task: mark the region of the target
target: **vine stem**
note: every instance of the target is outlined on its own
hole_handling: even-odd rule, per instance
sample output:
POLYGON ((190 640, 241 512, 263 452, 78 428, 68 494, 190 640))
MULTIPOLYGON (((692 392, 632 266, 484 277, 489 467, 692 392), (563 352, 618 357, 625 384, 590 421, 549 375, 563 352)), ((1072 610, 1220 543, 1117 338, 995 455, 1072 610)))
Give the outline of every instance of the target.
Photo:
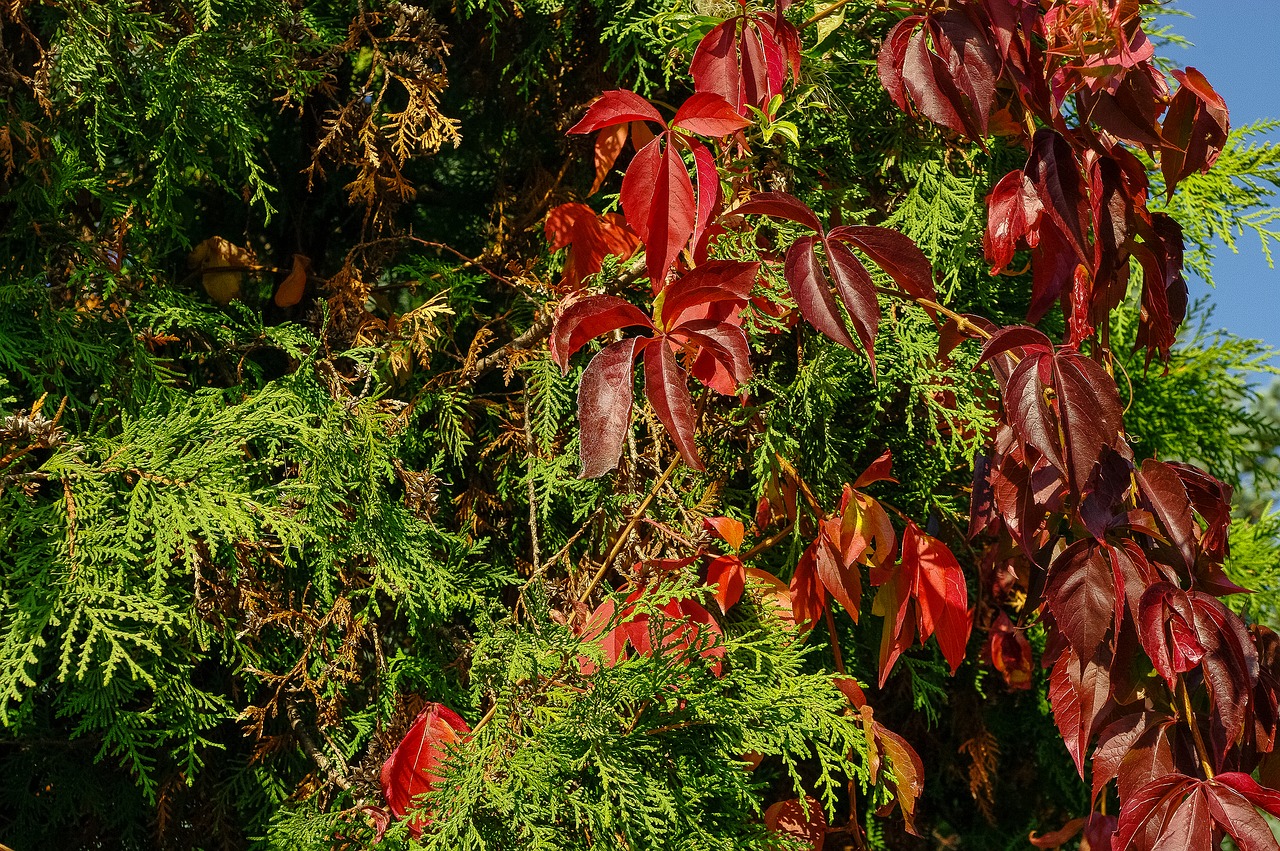
POLYGON ((836 669, 841 676, 847 676, 839 643, 839 639, 830 605, 824 607, 824 613, 827 626, 830 634, 831 644, 834 656, 834 661, 836 669))
POLYGON ((911 295, 898 289, 883 287, 876 287, 877 292, 915 303, 922 307, 942 314, 955 321, 962 332, 971 333, 985 339, 990 339, 993 335, 988 331, 975 324, 963 315, 931 299, 911 295))
POLYGON ((1209 751, 1206 746, 1195 718, 1189 694, 1184 679, 1179 676, 1177 690, 1184 716, 1184 720, 1190 728, 1201 767, 1207 779, 1212 780, 1215 775, 1209 759, 1209 751))
POLYGON ((628 537, 662 488, 674 473, 682 458, 677 453, 670 463, 650 490, 638 508, 631 516, 621 532, 615 539, 609 552, 586 589, 579 597, 579 602, 585 602, 595 590, 622 549, 628 537))
POLYGON ((790 521, 782 530, 767 538, 741 554, 739 557, 744 562, 765 551, 770 549, 783 541, 793 533, 795 525, 795 521, 790 521))

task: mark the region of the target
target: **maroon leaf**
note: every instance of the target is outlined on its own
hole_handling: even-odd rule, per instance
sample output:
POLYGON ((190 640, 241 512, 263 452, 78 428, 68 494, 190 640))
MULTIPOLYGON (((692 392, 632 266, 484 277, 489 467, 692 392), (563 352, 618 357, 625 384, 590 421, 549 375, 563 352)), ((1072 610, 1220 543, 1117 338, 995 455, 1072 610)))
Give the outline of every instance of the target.
POLYGON ((1050 353, 1052 349, 1051 341, 1044 333, 1033 327, 1022 325, 1015 325, 1000 329, 990 336, 983 345, 978 365, 982 365, 992 358, 1003 353, 1016 350, 1021 355, 1050 353))
POLYGON ((935 301, 936 297, 932 267, 927 258, 913 240, 899 232, 889 228, 870 226, 843 226, 831 230, 829 239, 849 243, 863 252, 885 271, 903 291, 911 297, 935 301))
POLYGON ((1072 544, 1051 565, 1045 591, 1047 605, 1058 627, 1067 638, 1076 655, 1091 659, 1115 620, 1116 594, 1111 563, 1103 548, 1086 539, 1072 544))
POLYGON ((1087 242, 1081 217, 1088 208, 1080 175, 1080 167, 1070 145, 1064 137, 1049 129, 1041 129, 1034 135, 1032 155, 1025 170, 1033 183, 1046 213, 1066 238, 1080 260, 1088 263, 1093 253, 1086 249, 1087 242))
POLYGON ((583 134, 611 126, 637 121, 650 121, 660 124, 664 123, 660 114, 647 100, 631 91, 623 90, 606 91, 592 103, 584 117, 567 132, 574 134, 583 134))
POLYGON ((792 244, 786 255, 785 276, 802 315, 823 334, 834 341, 856 351, 854 342, 847 329, 835 303, 829 284, 814 251, 816 237, 803 237, 792 244))
POLYGON ((1127 851, 1135 836, 1150 826, 1163 825, 1171 808, 1178 804, 1189 788, 1195 785, 1195 781, 1181 774, 1171 774, 1160 778, 1143 787, 1123 801, 1119 822, 1118 833, 1113 846, 1121 851, 1127 851))
MULTIPOLYGON (((593 358, 583 373, 578 395, 580 430, 580 455, 582 466, 581 478, 595 478, 617 467, 629 425, 633 394, 633 363, 636 356, 651 341, 647 338, 630 338, 609 345, 593 358)), ((667 349, 659 344, 650 348, 667 349)))
POLYGON ((740 386, 750 381, 752 377, 749 344, 741 327, 727 323, 718 323, 713 320, 684 323, 671 333, 673 337, 681 337, 702 348, 689 371, 707 386, 724 395, 734 395, 740 386))
POLYGON ((842 301, 868 358, 873 380, 875 376, 875 363, 874 342, 881 315, 881 311, 874 284, 867 270, 848 248, 839 243, 829 239, 825 244, 830 268, 842 301))
POLYGON ((908 102, 903 69, 906 62, 906 56, 913 34, 924 18, 918 15, 911 15, 896 23, 885 38, 878 55, 877 69, 880 80, 893 101, 903 111, 908 111, 908 102))
POLYGON ((749 200, 732 211, 736 215, 765 215, 792 221, 807 227, 819 234, 824 232, 822 225, 812 210, 796 198, 784 192, 766 192, 756 194, 749 200))
POLYGON ((1099 734, 1098 741, 1091 759, 1092 800, 1097 801, 1107 783, 1119 775, 1121 764, 1151 724, 1154 714, 1146 711, 1140 711, 1127 714, 1108 725, 1099 734))
POLYGON ((687 464, 694 469, 701 471, 705 469, 697 450, 695 439, 695 417, 684 371, 678 365, 669 345, 660 343, 646 347, 644 358, 646 396, 687 464))
POLYGON ((1197 530, 1188 493, 1174 467, 1154 459, 1146 459, 1135 477, 1144 502, 1158 520, 1188 574, 1195 568, 1196 556, 1194 536, 1197 530))
POLYGON ((553 359, 567 374, 570 357, 591 339, 628 326, 653 327, 652 321, 643 312, 622 298, 610 295, 591 295, 573 302, 556 318, 549 344, 553 359))

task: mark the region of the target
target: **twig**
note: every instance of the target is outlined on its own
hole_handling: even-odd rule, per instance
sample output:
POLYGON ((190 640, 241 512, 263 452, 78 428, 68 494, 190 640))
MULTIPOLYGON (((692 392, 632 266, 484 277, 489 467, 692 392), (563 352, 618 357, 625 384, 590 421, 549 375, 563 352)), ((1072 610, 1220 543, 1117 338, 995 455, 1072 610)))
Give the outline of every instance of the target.
POLYGON ((1191 704, 1190 697, 1183 678, 1179 677, 1177 689, 1181 702, 1184 715, 1183 719, 1191 730, 1198 758, 1207 779, 1212 780, 1215 775, 1209 759, 1209 751, 1204 742, 1191 704))
POLYGON ((830 641, 834 656, 834 661, 836 669, 841 675, 847 676, 839 643, 839 636, 835 626, 834 618, 829 605, 824 608, 825 619, 830 635, 830 641))
POLYGON ((788 537, 793 533, 795 525, 795 521, 791 521, 780 531, 762 541, 740 555, 740 559, 744 562, 765 551, 777 545, 788 537))
POLYGON ((524 332, 499 348, 475 361, 471 368, 464 372, 460 381, 465 384, 473 383, 478 377, 495 368, 514 351, 530 349, 549 335, 553 325, 553 318, 549 313, 540 317, 524 332))
POLYGON ((675 471, 681 460, 681 456, 677 453, 635 512, 631 516, 621 532, 615 539, 609 552, 585 591, 578 598, 580 602, 585 602, 594 591, 622 549, 628 537, 653 501, 659 491, 675 471))
POLYGON ((337 785, 346 792, 352 788, 352 782, 341 772, 336 769, 329 757, 320 750, 305 728, 301 719, 298 714, 296 704, 290 697, 286 697, 284 701, 286 715, 293 731, 305 751, 319 769, 327 775, 337 785))

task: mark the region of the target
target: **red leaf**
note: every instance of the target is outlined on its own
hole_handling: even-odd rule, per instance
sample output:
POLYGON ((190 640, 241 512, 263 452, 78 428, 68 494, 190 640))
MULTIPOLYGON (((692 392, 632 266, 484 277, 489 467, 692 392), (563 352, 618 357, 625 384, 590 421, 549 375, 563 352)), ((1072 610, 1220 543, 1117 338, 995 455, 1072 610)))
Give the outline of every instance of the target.
POLYGON ((1026 240, 1028 247, 1034 247, 1039 241, 1039 223, 1044 209, 1034 186, 1022 170, 1015 170, 1005 175, 987 195, 988 218, 984 238, 984 253, 991 267, 991 273, 996 274, 1008 266, 1020 241, 1026 240))
POLYGON ((700 471, 705 469, 697 450, 695 439, 695 417, 684 371, 680 369, 669 346, 661 343, 646 347, 644 358, 646 395, 663 425, 687 464, 694 469, 700 471))
POLYGON ((807 227, 819 234, 823 234, 823 228, 817 217, 811 209, 793 196, 783 192, 767 192, 756 194, 749 200, 732 211, 735 215, 765 215, 792 221, 807 227))
POLYGON ((607 127, 637 121, 652 121, 659 124, 664 124, 662 117, 648 101, 636 93, 625 90, 613 90, 605 92, 591 104, 585 116, 567 132, 574 134, 584 134, 607 127))
POLYGON ((967 602, 967 592, 962 569, 952 553, 942 542, 923 533, 912 523, 908 523, 902 542, 902 561, 905 572, 913 572, 916 578, 913 593, 919 612, 918 624, 922 641, 936 633, 940 647, 954 674, 963 660, 971 628, 967 602))
POLYGON ((741 547, 745 533, 745 526, 741 521, 726 517, 708 517, 703 520, 704 529, 720 538, 728 544, 730 548, 736 551, 741 547))
POLYGON ((1017 350, 1020 356, 1031 354, 1043 354, 1052 352, 1052 343, 1046 335, 1036 328, 1024 325, 1015 325, 1000 329, 991 335, 983 345, 978 365, 982 365, 992 358, 1009 351, 1017 350))
POLYGON ((1093 253, 1086 249, 1087 244, 1082 217, 1088 208, 1079 163, 1068 141, 1056 132, 1041 128, 1034 136, 1032 154, 1025 169, 1027 175, 1031 178, 1046 213, 1065 237, 1082 262, 1090 262, 1093 253))
POLYGON ((1207 171, 1216 161, 1226 143, 1230 128, 1227 105, 1198 70, 1189 67, 1182 71, 1172 72, 1180 85, 1173 97, 1163 123, 1164 144, 1161 149, 1161 167, 1169 198, 1182 179, 1197 171, 1207 171))
POLYGON ((745 334, 740 327, 727 323, 718 323, 713 320, 683 323, 670 335, 674 338, 683 338, 701 349, 689 371, 702 383, 723 395, 733 395, 737 393, 739 386, 751 380, 752 374, 749 345, 745 334))
MULTIPOLYGON (((855 562, 845 560, 830 546, 817 545, 814 555, 817 574, 819 579, 828 592, 846 609, 856 623, 859 618, 862 589, 860 572, 855 562)), ((840 519, 823 520, 823 539, 830 540, 834 537, 838 540, 840 519), (833 533, 826 530, 832 526, 836 527, 833 533)))
MULTIPOLYGON (((640 147, 625 171, 620 189, 620 200, 627 224, 647 246, 650 239, 650 220, 655 201, 655 194, 664 158, 662 146, 667 134, 663 133, 640 147)), ((660 288, 660 283, 654 282, 655 291, 660 288)))
POLYGON ((640 241, 624 222, 623 217, 615 213, 600 215, 584 204, 570 203, 557 206, 549 212, 545 227, 545 233, 553 251, 568 246, 569 250, 562 277, 562 285, 569 290, 577 290, 585 278, 599 271, 606 256, 614 255, 623 260, 630 258, 639 247, 640 241))
POLYGON ((1182 566, 1188 574, 1194 569, 1196 558, 1194 536, 1198 531, 1192 512, 1192 505, 1185 487, 1173 466, 1154 459, 1148 459, 1143 462, 1141 470, 1135 475, 1144 503, 1154 514, 1182 562, 1182 566))
POLYGON ((741 305, 746 303, 758 275, 759 263, 728 260, 710 260, 695 268, 667 286, 659 296, 661 303, 660 313, 663 327, 669 329, 677 327, 694 309, 710 303, 726 301, 741 305))
POLYGON ((578 396, 580 429, 580 455, 582 466, 581 478, 594 478, 608 472, 617 466, 629 426, 633 392, 633 361, 642 348, 669 350, 664 345, 648 346, 648 338, 631 338, 608 345, 589 363, 583 374, 578 396))
POLYGON ((827 831, 827 823, 819 801, 807 796, 803 805, 799 799, 778 802, 770 806, 765 812, 764 821, 768 830, 786 836, 793 842, 817 851, 822 848, 827 831))
MULTIPOLYGON (((396 818, 403 818, 415 806, 415 798, 434 789, 441 779, 440 773, 448 748, 462 741, 463 735, 471 730, 468 724, 453 711, 438 703, 429 703, 419 714, 408 732, 383 765, 380 776, 381 786, 388 808, 396 818)), ((430 816, 419 814, 412 823, 411 832, 416 837, 420 836, 424 827, 430 823, 430 816)))
POLYGON ((712 560, 707 567, 707 585, 716 587, 714 596, 722 612, 726 612, 743 596, 745 575, 744 567, 740 559, 733 555, 722 555, 712 560))
POLYGON ((816 237, 804 237, 795 241, 787 252, 785 264, 785 277, 802 315, 823 334, 835 342, 856 351, 855 345, 840 315, 829 286, 814 250, 816 237))
POLYGON ((1007 614, 1002 610, 989 631, 986 653, 994 668, 1001 674, 1009 688, 1013 690, 1023 690, 1030 689, 1032 684, 1032 649, 1024 631, 1015 628, 1007 614))
POLYGON ((923 16, 913 15, 901 20, 892 28, 885 38, 878 54, 877 69, 880 80, 893 101, 902 111, 908 111, 908 103, 903 69, 906 62, 906 54, 915 30, 923 20, 923 16))
POLYGON ((1140 711, 1125 715, 1110 724, 1100 732, 1097 744, 1091 758, 1092 800, 1096 802, 1108 782, 1117 777, 1123 761, 1148 728, 1154 714, 1146 711, 1140 711))
POLYGON ((826 593, 819 576, 817 564, 818 553, 822 548, 821 541, 814 541, 803 553, 797 565, 789 587, 792 611, 796 625, 803 630, 810 629, 822 615, 826 602, 826 593))
POLYGON ((712 154, 704 145, 695 141, 690 144, 694 156, 697 186, 697 214, 691 242, 696 251, 703 250, 699 247, 715 212, 720 203, 720 177, 712 154))
POLYGON ((593 156, 595 171, 595 177, 588 195, 594 195, 599 189, 616 162, 626 141, 630 124, 619 124, 609 132, 600 134, 596 139, 593 156))
POLYGON ((665 286, 667 274, 674 265, 682 249, 689 243, 697 223, 697 213, 694 190, 689 173, 674 145, 668 143, 656 174, 645 242, 647 267, 652 285, 655 291, 665 286))
POLYGON ((1109 655, 1096 657, 1085 663, 1069 648, 1059 656, 1051 673, 1049 695, 1055 720, 1070 755, 1083 779, 1083 763, 1090 737, 1102 715, 1110 694, 1109 668, 1099 659, 1109 659, 1109 655))
POLYGON ((949 71, 940 59, 929 50, 928 37, 930 28, 926 17, 926 26, 914 32, 907 43, 903 58, 902 74, 904 86, 919 113, 935 123, 964 135, 969 130, 969 124, 961 115, 960 110, 964 108, 959 91, 951 79, 949 71))
POLYGON ((570 359, 575 352, 592 339, 624 327, 637 326, 653 328, 652 320, 629 302, 619 297, 610 295, 592 295, 572 302, 556 319, 549 344, 553 360, 567 373, 570 359))
POLYGON ((864 470, 853 484, 852 489, 860 489, 874 483, 885 481, 897 483, 896 479, 892 477, 892 452, 887 448, 883 453, 864 470))
POLYGON ((737 30, 739 19, 735 17, 727 20, 711 29, 699 43, 692 58, 690 69, 697 91, 716 94, 735 107, 741 104, 741 75, 738 64, 737 47, 737 30))
POLYGON ((722 96, 713 92, 701 91, 690 96, 678 109, 671 126, 696 134, 714 138, 719 138, 732 134, 745 127, 749 126, 750 122, 737 112, 732 104, 722 96))
POLYGON ((1195 783, 1192 779, 1180 774, 1171 774, 1160 778, 1143 787, 1122 802, 1118 833, 1114 845, 1120 851, 1127 851, 1134 837, 1150 825, 1162 825, 1169 812, 1195 783))

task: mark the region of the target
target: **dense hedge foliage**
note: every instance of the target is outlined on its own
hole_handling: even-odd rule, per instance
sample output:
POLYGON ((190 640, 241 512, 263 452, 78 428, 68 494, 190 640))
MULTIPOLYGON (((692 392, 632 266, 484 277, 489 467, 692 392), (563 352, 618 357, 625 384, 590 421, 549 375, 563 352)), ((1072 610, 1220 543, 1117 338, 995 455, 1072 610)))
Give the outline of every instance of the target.
MULTIPOLYGON (((1046 670, 1031 665, 1025 690, 994 668, 989 649, 1000 612, 968 538, 972 470, 998 423, 999 386, 969 344, 939 359, 937 329, 925 307, 885 298, 873 375, 867 358, 795 322, 779 264, 766 263, 744 319, 756 372, 740 397, 699 395, 701 473, 681 463, 658 413, 640 399, 617 473, 581 480, 577 393, 586 357, 563 373, 544 341, 570 293, 566 251, 549 247, 548 214, 576 201, 615 211, 619 178, 606 174, 599 194, 592 138, 566 133, 600 91, 626 87, 673 109, 692 92, 687 66, 700 39, 736 10, 728 3, 466 1, 462 3, 53 0, 0 9, 4 121, 0 129, 0 530, 0 841, 16 848, 352 848, 420 842, 431 848, 774 848, 783 842, 763 817, 770 804, 808 796, 832 825, 827 848, 1015 847, 1090 811, 1091 800, 1054 725, 1046 670), (767 578, 750 576, 744 602, 719 615, 692 555, 730 550, 702 521, 727 516, 747 527, 738 549, 750 566, 789 581, 814 533, 794 517, 796 493, 827 509, 888 448, 895 480, 868 485, 900 530, 910 517, 959 558, 975 624, 966 660, 954 675, 934 642, 908 650, 879 689, 881 625, 868 584, 861 616, 842 609, 799 636, 767 578), (421 710, 434 702, 454 708, 475 729, 429 798, 433 825, 386 818, 379 771, 421 710), (697 594, 716 615, 717 643, 669 642, 613 661, 583 620, 664 568, 674 577, 638 605, 653 618, 697 594), (876 713, 853 711, 835 670, 860 680, 876 713), (785 504, 790 486, 792 520, 757 517, 760 496, 785 504), (926 767, 918 803, 912 774, 904 739, 926 767)), ((881 40, 906 12, 890 2, 791 5, 804 60, 780 111, 754 110, 737 166, 761 188, 792 192, 830 223, 888 225, 916 241, 933 265, 940 303, 1004 326, 1023 322, 1033 295, 1029 268, 993 275, 982 247, 988 191, 1027 154, 999 139, 980 145, 896 108, 876 75, 881 40)), ((1230 578, 1258 592, 1226 599, 1252 623, 1275 623, 1280 580, 1280 522, 1267 505, 1280 424, 1248 384, 1271 353, 1261 344, 1196 329, 1208 308, 1196 305, 1166 365, 1135 351, 1142 311, 1136 293, 1108 319, 1128 436, 1138 456, 1195 463, 1252 495, 1231 530, 1230 578)), ((1186 228, 1188 270, 1210 276, 1214 236, 1272 232, 1280 148, 1237 128, 1213 171, 1184 180, 1165 206, 1186 228)), ((724 234, 717 257, 765 256, 800 232, 783 222, 724 234)), ((606 257, 588 289, 635 294, 644 264, 606 257)), ((1048 632, 1028 606, 1017 623, 1039 660, 1048 632)), ((1068 330, 1057 306, 1038 325, 1056 339, 1068 330)), ((740 174, 723 174, 727 201, 747 192, 740 174)))

